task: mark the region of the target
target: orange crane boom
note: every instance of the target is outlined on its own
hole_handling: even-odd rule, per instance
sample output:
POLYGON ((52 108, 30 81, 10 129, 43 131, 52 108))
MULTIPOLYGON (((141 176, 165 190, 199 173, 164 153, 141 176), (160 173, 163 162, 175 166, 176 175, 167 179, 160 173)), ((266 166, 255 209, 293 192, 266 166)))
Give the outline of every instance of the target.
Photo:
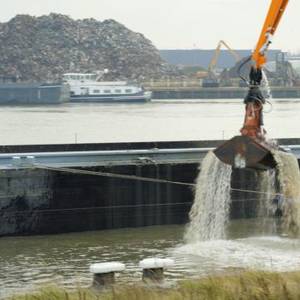
POLYGON ((282 16, 286 9, 289 0, 272 0, 267 16, 256 47, 252 55, 252 59, 256 62, 256 68, 261 68, 266 62, 266 53, 270 44, 272 43, 272 38, 278 26, 282 16))

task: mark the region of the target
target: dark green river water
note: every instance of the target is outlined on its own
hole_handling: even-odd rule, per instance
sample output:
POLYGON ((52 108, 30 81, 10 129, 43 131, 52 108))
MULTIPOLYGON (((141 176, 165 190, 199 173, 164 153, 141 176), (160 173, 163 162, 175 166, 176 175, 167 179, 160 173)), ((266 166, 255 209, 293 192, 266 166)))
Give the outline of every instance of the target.
POLYGON ((277 236, 270 236, 257 220, 231 221, 229 228, 228 240, 218 240, 188 244, 183 243, 184 226, 163 226, 133 229, 128 229, 79 233, 44 236, 0 238, 0 297, 31 290, 50 283, 56 283, 70 288, 77 286, 90 286, 92 281, 92 276, 89 272, 89 265, 96 262, 113 261, 125 262, 127 268, 125 272, 119 274, 117 280, 121 282, 136 282, 141 280, 141 271, 138 266, 138 262, 142 259, 150 257, 172 257, 175 261, 175 265, 166 272, 167 280, 171 282, 179 279, 195 277, 222 272, 233 269, 249 268, 280 271, 300 269, 300 241, 277 236))

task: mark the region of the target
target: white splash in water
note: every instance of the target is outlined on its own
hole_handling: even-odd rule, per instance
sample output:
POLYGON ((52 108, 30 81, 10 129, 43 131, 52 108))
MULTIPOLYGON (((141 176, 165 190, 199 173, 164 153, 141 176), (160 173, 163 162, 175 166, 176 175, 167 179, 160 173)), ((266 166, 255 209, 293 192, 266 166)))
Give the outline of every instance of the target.
POLYGON ((226 237, 226 226, 229 218, 230 200, 231 202, 230 192, 231 174, 232 170, 231 166, 224 164, 215 156, 213 152, 209 152, 201 163, 201 170, 197 179, 194 203, 190 212, 190 223, 187 228, 185 236, 185 240, 189 243, 206 240, 223 239, 226 237))
MULTIPOLYGON (((181 246, 174 249, 173 254, 175 258, 182 256, 192 259, 197 262, 201 266, 201 270, 211 271, 212 273, 229 268, 236 268, 251 269, 269 271, 288 271, 299 270, 300 264, 299 240, 269 236, 262 236, 260 237, 243 238, 234 240, 217 240, 198 242, 181 246)), ((194 266, 195 270, 198 266, 194 266)))

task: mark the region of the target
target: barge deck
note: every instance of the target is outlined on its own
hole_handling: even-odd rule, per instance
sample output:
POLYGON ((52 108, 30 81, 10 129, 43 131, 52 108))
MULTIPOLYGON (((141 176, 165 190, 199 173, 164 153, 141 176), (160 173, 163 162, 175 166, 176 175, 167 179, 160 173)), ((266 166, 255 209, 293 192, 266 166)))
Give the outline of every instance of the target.
MULTIPOLYGON (((182 224, 188 222, 188 215, 193 199, 193 187, 203 155, 224 141, 184 141, 176 142, 124 143, 47 145, 0 146, 0 236, 19 235, 44 234, 93 230, 173 224, 182 224), (135 177, 154 180, 131 180, 135 177)), ((235 191, 232 196, 232 200, 231 218, 253 217, 255 207, 252 194, 235 191)), ((246 185, 251 190, 251 185, 255 185, 255 176, 248 170, 234 172, 232 178, 234 188, 246 185)), ((287 147, 300 159, 300 139, 278 140, 281 145, 295 145, 287 147)))

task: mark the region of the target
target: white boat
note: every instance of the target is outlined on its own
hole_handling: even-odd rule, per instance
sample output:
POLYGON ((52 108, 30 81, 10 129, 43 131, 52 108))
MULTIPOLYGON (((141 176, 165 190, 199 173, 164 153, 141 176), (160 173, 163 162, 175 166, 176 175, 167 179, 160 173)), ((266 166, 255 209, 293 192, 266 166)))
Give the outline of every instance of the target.
POLYGON ((63 75, 63 82, 69 84, 70 88, 71 95, 70 96, 71 102, 146 102, 151 100, 152 93, 150 91, 146 91, 141 87, 133 84, 129 84, 124 81, 98 81, 99 75, 95 73, 67 73, 63 75))

